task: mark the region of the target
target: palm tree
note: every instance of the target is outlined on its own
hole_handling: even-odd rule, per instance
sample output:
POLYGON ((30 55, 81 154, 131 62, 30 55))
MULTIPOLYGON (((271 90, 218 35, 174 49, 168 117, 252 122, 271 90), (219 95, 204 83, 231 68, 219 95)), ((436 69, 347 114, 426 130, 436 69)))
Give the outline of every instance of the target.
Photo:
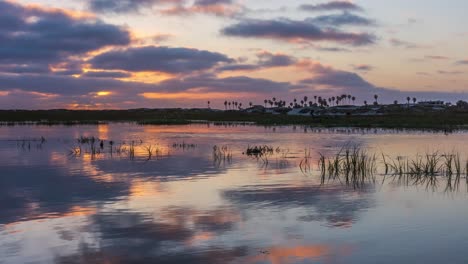
POLYGON ((265 108, 267 107, 267 101, 268 103, 267 99, 264 100, 265 108))
POLYGON ((225 110, 227 110, 227 108, 228 102, 226 100, 224 103, 225 106, 225 110))
POLYGON ((407 99, 407 105, 409 109, 409 106, 411 98, 409 96, 405 99, 407 99))
POLYGON ((365 99, 364 104, 367 108, 368 103, 365 99))
POLYGON ((413 100, 412 98, 414 104, 416 104, 417 99, 414 97, 413 96, 413 100))
POLYGON ((397 105, 398 103, 398 101, 396 100, 394 100, 394 105, 397 105))
POLYGON ((348 103, 350 103, 352 96, 351 95, 347 95, 348 101, 348 103))
POLYGON ((308 100, 308 99, 307 95, 306 97, 305 95, 303 99, 305 100, 303 100, 306 104, 308 100))
POLYGON ((374 95, 375 103, 377 106, 378 104, 378 95, 376 94, 374 95))
POLYGON ((356 97, 353 96, 352 98, 353 106, 355 103, 356 97))
POLYGON ((229 105, 229 109, 231 109, 231 102, 229 102, 228 105, 229 105))
POLYGON ((314 98, 316 104, 317 102, 317 96, 315 94, 314 98))
POLYGON ((242 108, 242 103, 239 103, 239 110, 243 109, 242 108))
POLYGON ((207 101, 208 109, 210 109, 210 101, 207 101))
POLYGON ((251 102, 249 102, 249 106, 252 107, 253 103, 251 102))

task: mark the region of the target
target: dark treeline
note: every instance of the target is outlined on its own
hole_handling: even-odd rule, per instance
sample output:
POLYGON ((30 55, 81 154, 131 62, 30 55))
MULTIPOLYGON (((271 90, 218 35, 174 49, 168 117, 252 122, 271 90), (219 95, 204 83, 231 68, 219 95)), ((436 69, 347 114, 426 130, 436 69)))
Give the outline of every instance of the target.
POLYGON ((102 122, 134 122, 144 125, 168 125, 187 124, 202 120, 210 122, 250 122, 261 125, 287 125, 291 124, 306 125, 321 127, 370 127, 393 128, 406 128, 453 129, 468 126, 468 110, 464 108, 452 107, 444 111, 432 112, 421 112, 404 111, 372 116, 312 116, 259 113, 250 113, 246 111, 224 111, 205 109, 144 109, 122 110, 0 110, 0 125, 9 125, 27 124, 31 121, 35 124, 52 125, 96 124, 102 122))

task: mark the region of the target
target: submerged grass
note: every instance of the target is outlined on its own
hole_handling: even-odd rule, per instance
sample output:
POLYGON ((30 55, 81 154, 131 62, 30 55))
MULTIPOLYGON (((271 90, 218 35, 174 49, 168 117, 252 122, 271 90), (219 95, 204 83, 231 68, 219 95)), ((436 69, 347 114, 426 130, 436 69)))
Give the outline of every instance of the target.
POLYGON ((232 163, 232 156, 233 158, 232 150, 226 145, 219 146, 215 145, 213 148, 212 156, 215 167, 221 167, 221 165, 225 165, 227 162, 228 164, 232 163))
POLYGON ((337 179, 342 180, 346 183, 358 187, 362 185, 366 182, 375 180, 374 175, 376 171, 376 159, 375 155, 370 155, 364 150, 357 146, 345 146, 332 156, 327 158, 323 154, 319 153, 320 157, 318 163, 319 170, 321 174, 321 182, 323 183, 328 180, 333 180, 337 179))

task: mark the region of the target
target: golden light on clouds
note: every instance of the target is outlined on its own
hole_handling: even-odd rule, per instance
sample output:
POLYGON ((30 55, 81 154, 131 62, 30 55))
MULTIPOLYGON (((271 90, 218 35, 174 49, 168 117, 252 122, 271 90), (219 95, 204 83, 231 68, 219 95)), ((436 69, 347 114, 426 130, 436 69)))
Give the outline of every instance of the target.
POLYGON ((95 94, 98 96, 108 96, 112 94, 112 92, 108 91, 100 91, 95 94))
POLYGON ((149 83, 158 83, 162 81, 170 79, 174 77, 174 75, 168 73, 156 72, 134 72, 130 78, 124 78, 121 80, 128 81, 136 82, 149 83))

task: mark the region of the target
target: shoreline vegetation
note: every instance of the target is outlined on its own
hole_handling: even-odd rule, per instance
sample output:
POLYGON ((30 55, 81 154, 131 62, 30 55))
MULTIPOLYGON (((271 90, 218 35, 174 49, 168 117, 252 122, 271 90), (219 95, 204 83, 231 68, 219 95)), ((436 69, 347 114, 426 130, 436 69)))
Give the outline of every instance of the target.
POLYGON ((205 108, 184 109, 180 108, 168 109, 150 109, 108 110, 68 110, 64 109, 46 110, 0 110, 0 126, 29 125, 90 125, 114 122, 134 122, 140 125, 181 125, 198 123, 262 125, 268 126, 285 125, 304 125, 314 127, 337 127, 418 129, 453 130, 468 128, 468 107, 460 103, 455 106, 434 104, 395 105, 352 106, 318 107, 274 107, 270 108, 258 105, 243 109, 231 109, 221 110, 205 108))

